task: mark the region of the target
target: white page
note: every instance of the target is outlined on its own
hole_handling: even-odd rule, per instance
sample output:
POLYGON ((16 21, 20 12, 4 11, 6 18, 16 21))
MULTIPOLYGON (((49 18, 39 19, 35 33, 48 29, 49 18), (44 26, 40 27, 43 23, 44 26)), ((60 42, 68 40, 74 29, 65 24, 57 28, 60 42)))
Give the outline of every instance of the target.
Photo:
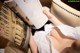
POLYGON ((26 0, 24 3, 24 0, 14 0, 24 13, 25 13, 28 18, 36 28, 37 29, 41 28, 48 20, 47 16, 43 13, 42 8, 42 7, 39 0, 26 0))

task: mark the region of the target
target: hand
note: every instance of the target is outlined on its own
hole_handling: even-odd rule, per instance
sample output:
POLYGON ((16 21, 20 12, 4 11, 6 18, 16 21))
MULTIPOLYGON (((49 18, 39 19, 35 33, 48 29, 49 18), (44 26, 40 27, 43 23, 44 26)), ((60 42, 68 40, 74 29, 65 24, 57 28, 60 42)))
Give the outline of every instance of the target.
POLYGON ((43 12, 48 18, 49 20, 52 16, 52 13, 51 15, 50 10, 48 7, 43 7, 43 12))
POLYGON ((50 10, 48 7, 43 7, 43 13, 48 13, 50 10))

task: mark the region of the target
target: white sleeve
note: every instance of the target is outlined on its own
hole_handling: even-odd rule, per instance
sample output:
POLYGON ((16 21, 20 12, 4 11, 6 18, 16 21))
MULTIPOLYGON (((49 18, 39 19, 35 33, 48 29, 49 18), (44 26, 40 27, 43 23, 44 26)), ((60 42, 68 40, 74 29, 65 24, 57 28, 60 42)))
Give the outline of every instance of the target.
POLYGON ((68 25, 63 25, 65 24, 57 26, 64 35, 70 37, 77 39, 76 33, 77 35, 75 28, 68 25))
POLYGON ((46 35, 45 31, 39 31, 35 32, 35 33, 33 37, 38 47, 39 53, 50 53, 50 43, 47 38, 47 33, 46 35))
POLYGON ((80 39, 80 27, 75 27, 76 33, 76 38, 79 39, 80 39))

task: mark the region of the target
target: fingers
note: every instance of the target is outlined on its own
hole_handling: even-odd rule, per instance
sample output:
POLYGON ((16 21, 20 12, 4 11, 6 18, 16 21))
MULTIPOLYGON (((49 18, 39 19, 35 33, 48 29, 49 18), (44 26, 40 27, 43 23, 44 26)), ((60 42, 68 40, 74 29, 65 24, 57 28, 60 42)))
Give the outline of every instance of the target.
POLYGON ((43 13, 49 12, 51 10, 49 8, 44 6, 43 9, 43 13))
POLYGON ((53 16, 50 12, 50 9, 47 7, 43 7, 43 12, 48 18, 49 19, 53 16))
POLYGON ((47 17, 50 12, 49 10, 51 10, 47 7, 43 7, 43 12, 47 17))

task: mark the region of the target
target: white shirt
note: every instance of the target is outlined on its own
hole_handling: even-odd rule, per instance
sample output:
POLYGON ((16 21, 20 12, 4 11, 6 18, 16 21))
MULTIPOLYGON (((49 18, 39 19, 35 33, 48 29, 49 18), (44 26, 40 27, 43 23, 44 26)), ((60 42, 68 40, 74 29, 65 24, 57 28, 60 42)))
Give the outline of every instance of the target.
MULTIPOLYGON (((45 31, 37 31, 34 35, 34 40, 35 40, 38 47, 39 53, 59 53, 53 46, 52 44, 55 42, 51 41, 50 41, 48 37, 47 37, 49 32, 53 29, 51 28, 55 28, 54 27, 52 24, 48 24, 46 25, 45 26, 45 31)), ((80 32, 80 27, 76 27, 74 28, 70 26, 66 25, 60 25, 58 26, 57 26, 64 35, 67 36, 72 37, 76 39, 80 39, 80 35, 79 30, 80 32)))

